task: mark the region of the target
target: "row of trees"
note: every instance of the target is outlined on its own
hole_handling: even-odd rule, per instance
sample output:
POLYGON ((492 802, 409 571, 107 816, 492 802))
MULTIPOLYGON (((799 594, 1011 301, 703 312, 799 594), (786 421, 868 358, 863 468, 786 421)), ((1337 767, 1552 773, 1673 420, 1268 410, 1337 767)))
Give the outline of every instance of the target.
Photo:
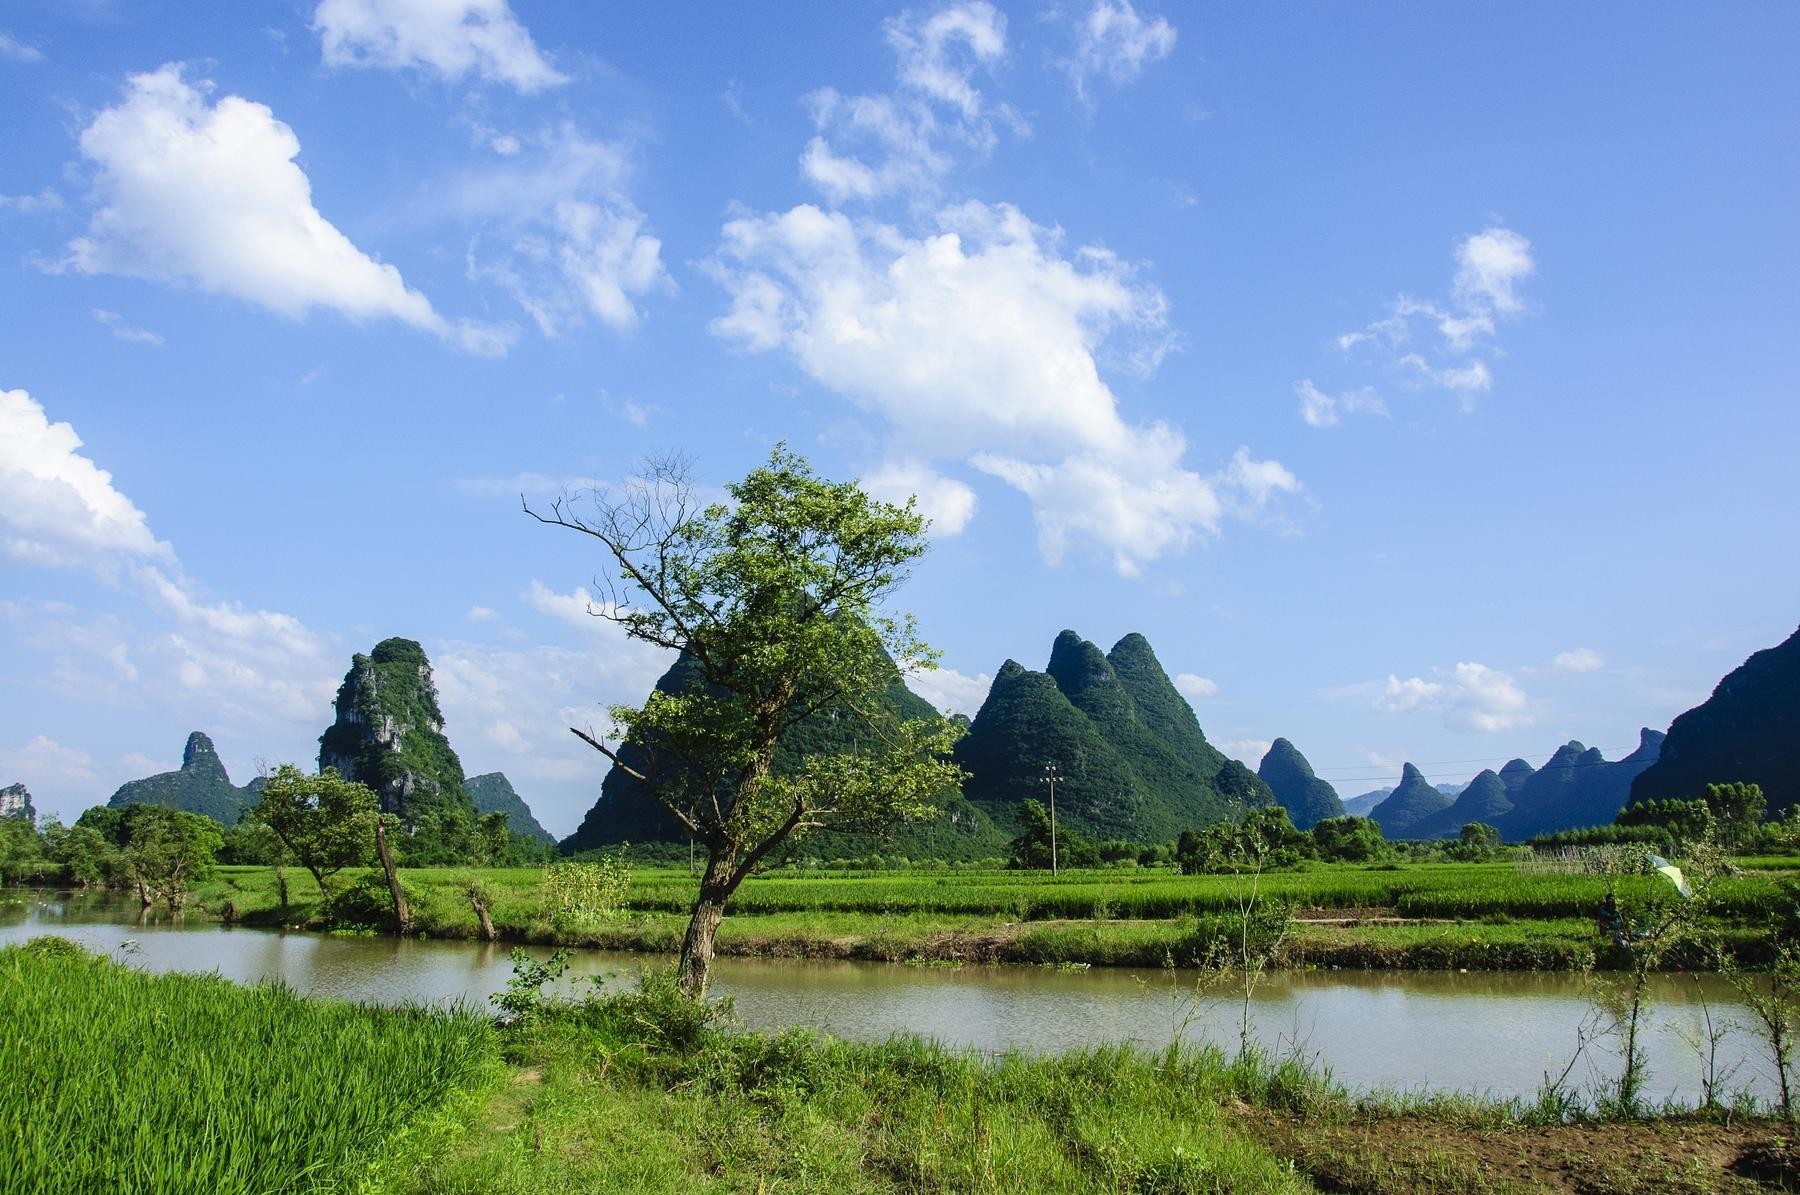
MULTIPOLYGON (((194 887, 207 879, 216 863, 266 865, 275 869, 284 907, 288 898, 286 868, 301 867, 315 879, 327 908, 341 895, 337 877, 345 869, 380 865, 386 881, 390 920, 403 928, 409 919, 397 870, 405 858, 406 835, 394 815, 380 813, 377 795, 366 785, 342 779, 332 768, 311 776, 292 765, 282 765, 264 779, 259 802, 229 829, 210 817, 152 804, 89 808, 71 826, 49 817, 36 826, 19 818, 0 823, 0 879, 14 881, 45 876, 53 869, 67 882, 80 888, 134 891, 146 908, 161 901, 174 911, 184 908, 194 887)), ((504 813, 484 815, 475 824, 457 862, 477 866, 541 862, 550 848, 509 831, 504 813)))

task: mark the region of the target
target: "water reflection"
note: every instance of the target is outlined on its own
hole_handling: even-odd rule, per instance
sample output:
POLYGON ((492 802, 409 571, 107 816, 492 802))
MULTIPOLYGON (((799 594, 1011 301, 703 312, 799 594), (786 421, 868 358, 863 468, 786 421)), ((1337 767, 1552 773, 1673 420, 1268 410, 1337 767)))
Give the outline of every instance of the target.
MULTIPOLYGON (((733 997, 740 1020, 752 1028, 808 1026, 846 1038, 874 1040, 911 1031, 972 1049, 1054 1051, 1123 1040, 1157 1048, 1177 1037, 1235 1046, 1240 1007, 1229 991, 1197 991, 1193 974, 1109 968, 1070 972, 1021 967, 934 968, 844 962, 728 959, 717 962, 716 991, 733 997)), ((1577 1029, 1592 1009, 1584 977, 1548 973, 1316 972, 1271 975, 1253 999, 1254 1035, 1271 1050, 1297 1052, 1329 1067, 1337 1079, 1357 1089, 1448 1090, 1530 1097, 1548 1073, 1560 1073, 1576 1047, 1577 1029)), ((213 971, 235 981, 279 980, 304 993, 365 1002, 462 1002, 485 1007, 510 976, 510 947, 487 944, 278 932, 228 927, 195 918, 184 923, 159 910, 137 923, 136 903, 34 893, 0 903, 0 946, 53 932, 149 970, 213 971)), ((1703 999, 1717 1019, 1750 1020, 1726 985, 1714 977, 1671 975, 1655 977, 1649 1041, 1652 1098, 1693 1102, 1700 1088, 1700 1057, 1682 1038, 1701 1032, 1703 999)), ((565 989, 597 976, 614 985, 629 982, 651 958, 578 950, 565 989)), ((1720 1066, 1742 1063, 1736 1080, 1769 1097, 1774 1087, 1753 1039, 1737 1030, 1725 1040, 1720 1066)), ((1588 1084, 1617 1071, 1616 1055, 1598 1048, 1572 1078, 1588 1084)))

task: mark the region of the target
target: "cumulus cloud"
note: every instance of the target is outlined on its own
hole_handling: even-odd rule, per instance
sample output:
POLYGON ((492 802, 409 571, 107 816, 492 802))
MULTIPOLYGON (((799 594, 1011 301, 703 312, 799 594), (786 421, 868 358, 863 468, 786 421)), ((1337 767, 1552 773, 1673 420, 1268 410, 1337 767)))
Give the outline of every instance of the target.
MULTIPOLYGON (((1462 239, 1453 249, 1457 266, 1448 302, 1425 300, 1402 294, 1391 303, 1386 314, 1360 329, 1343 333, 1335 340, 1341 351, 1359 350, 1372 354, 1372 360, 1410 384, 1454 393, 1465 412, 1472 409, 1478 395, 1492 389, 1493 377, 1488 360, 1499 352, 1494 344, 1500 321, 1523 315, 1527 307, 1517 288, 1537 270, 1529 240, 1512 230, 1496 226, 1462 239)), ((1302 417, 1313 426, 1329 426, 1339 410, 1307 380, 1299 384, 1302 417)))
POLYGON ((314 12, 313 27, 321 36, 323 60, 332 66, 426 69, 453 80, 472 75, 531 94, 568 81, 545 60, 528 31, 515 17, 505 0, 323 0, 314 12))
POLYGON ((1244 764, 1254 770, 1272 746, 1272 740, 1247 738, 1221 740, 1215 741, 1214 745, 1226 755, 1244 764))
POLYGON ((740 216, 728 222, 710 269, 730 295, 730 310, 713 324, 714 332, 753 351, 784 350, 809 375, 891 426, 896 458, 920 462, 958 458, 1032 497, 1042 552, 1054 562, 1078 539, 1110 551, 1121 574, 1217 530, 1222 515, 1256 509, 1299 482, 1276 462, 1254 460, 1245 449, 1210 477, 1185 466, 1186 437, 1167 423, 1130 424, 1100 374, 1099 353, 1124 345, 1126 357, 1153 357, 1168 338, 1164 297, 1108 251, 1090 246, 1065 254, 1058 232, 1034 225, 1014 207, 971 202, 939 212, 936 233, 919 237, 805 204, 784 213, 740 216))
POLYGON ((355 320, 393 318, 479 355, 499 355, 509 342, 506 331, 468 321, 452 322, 439 314, 423 294, 408 287, 395 267, 371 258, 321 215, 313 203, 310 181, 294 160, 300 151, 298 138, 267 106, 233 95, 208 103, 209 84, 191 84, 172 63, 128 79, 122 103, 101 112, 80 135, 81 151, 96 166, 95 191, 100 204, 84 235, 71 242, 63 268, 190 285, 243 300, 296 320, 321 307, 355 320))
POLYGON ((901 505, 909 499, 916 499, 918 511, 930 521, 930 531, 937 535, 952 536, 959 534, 973 517, 977 504, 975 492, 966 483, 941 475, 929 466, 916 461, 887 462, 861 477, 862 488, 877 499, 901 505))
POLYGON ((1372 704, 1378 712, 1402 713, 1420 710, 1436 711, 1450 729, 1490 732, 1504 731, 1528 725, 1532 720, 1528 698, 1509 675, 1476 662, 1460 662, 1448 673, 1439 672, 1430 680, 1417 676, 1402 680, 1391 673, 1372 704))
POLYGON ((116 621, 82 622, 72 610, 58 606, 10 606, 7 617, 57 660, 57 675, 86 696, 132 705, 140 684, 173 701, 184 695, 211 716, 248 721, 315 718, 331 687, 323 640, 290 615, 209 599, 182 571, 171 545, 154 537, 143 512, 113 484, 112 476, 78 451, 83 444, 70 423, 50 423, 42 407, 24 391, 0 392, 0 543, 13 560, 42 566, 90 568, 108 581, 122 582, 142 603, 154 626, 144 631, 116 621))
POLYGON ((69 422, 50 422, 42 406, 22 390, 0 391, 0 546, 17 562, 60 566, 89 565, 110 575, 121 558, 173 559, 171 547, 152 536, 145 514, 114 486, 111 474, 77 451, 83 443, 69 422))
POLYGON ((1589 648, 1579 648, 1557 653, 1551 661, 1551 669, 1559 672, 1582 673, 1597 671, 1603 667, 1605 662, 1601 653, 1589 648))
POLYGON ((907 686, 938 710, 964 714, 973 717, 985 700, 993 682, 992 674, 985 673, 969 675, 950 668, 941 667, 911 674, 906 679, 907 686))
POLYGON ((1386 404, 1372 388, 1367 386, 1333 395, 1320 390, 1308 377, 1296 384, 1295 391, 1300 400, 1300 409, 1303 420, 1310 426, 1320 428, 1340 425, 1343 416, 1365 414, 1385 417, 1389 414, 1386 404))
POLYGON ((801 154, 801 173, 832 202, 866 201, 897 193, 930 191, 951 168, 955 159, 942 146, 948 140, 983 154, 997 141, 996 121, 1023 130, 1026 123, 1011 107, 990 105, 975 83, 976 71, 995 68, 1006 56, 1006 20, 1002 13, 984 0, 948 4, 926 15, 909 11, 884 23, 885 36, 896 57, 896 88, 892 93, 845 95, 832 88, 818 89, 806 99, 817 132, 801 154))
POLYGON ((1178 690, 1190 700, 1203 700, 1216 696, 1219 690, 1217 683, 1210 679, 1193 673, 1183 672, 1174 676, 1174 683, 1178 690))
POLYGON ((1086 98, 1088 80, 1099 76, 1118 86, 1134 81, 1147 66, 1172 54, 1178 34, 1168 20, 1160 16, 1147 19, 1139 15, 1129 0, 1099 0, 1075 24, 1076 45, 1066 68, 1080 96, 1086 98))
POLYGON ((554 336, 581 325, 589 316, 618 332, 630 331, 641 319, 638 299, 671 284, 660 255, 661 243, 629 196, 629 148, 590 137, 572 123, 566 122, 508 142, 501 163, 469 173, 451 189, 450 202, 461 215, 496 225, 505 248, 496 252, 483 245, 470 251, 471 272, 498 280, 529 314, 545 336, 554 336))

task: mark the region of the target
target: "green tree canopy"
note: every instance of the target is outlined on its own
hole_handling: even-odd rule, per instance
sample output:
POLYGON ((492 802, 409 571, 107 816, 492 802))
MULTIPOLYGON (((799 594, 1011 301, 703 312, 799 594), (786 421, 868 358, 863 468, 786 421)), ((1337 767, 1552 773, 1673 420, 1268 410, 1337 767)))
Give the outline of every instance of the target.
POLYGON ((876 501, 855 485, 819 478, 804 459, 779 445, 766 464, 727 488, 729 501, 700 505, 684 461, 656 462, 623 491, 592 493, 590 506, 565 495, 546 514, 524 507, 534 519, 590 537, 603 548, 609 572, 595 579, 603 594, 589 612, 618 623, 630 637, 683 654, 698 666, 694 683, 678 691, 655 690, 641 706, 612 706, 613 736, 642 746, 650 766, 634 767, 591 730, 572 730, 645 785, 707 852, 708 860, 680 957, 680 986, 692 996, 704 994, 716 931, 728 898, 766 855, 785 840, 813 829, 877 830, 903 818, 929 816, 934 796, 961 778, 945 757, 956 729, 941 717, 900 720, 884 714, 880 697, 906 673, 935 666, 935 653, 918 637, 912 618, 885 612, 885 603, 926 547, 924 520, 910 500, 903 507, 876 501), (777 744, 785 733, 819 711, 833 708, 866 724, 869 731, 845 748, 811 755, 790 772, 771 769, 777 744))
POLYGON ((310 872, 328 899, 327 879, 345 867, 368 865, 375 856, 375 827, 378 809, 376 794, 364 784, 342 779, 332 767, 316 775, 308 775, 292 764, 282 764, 262 788, 260 802, 247 814, 271 829, 294 859, 310 872))

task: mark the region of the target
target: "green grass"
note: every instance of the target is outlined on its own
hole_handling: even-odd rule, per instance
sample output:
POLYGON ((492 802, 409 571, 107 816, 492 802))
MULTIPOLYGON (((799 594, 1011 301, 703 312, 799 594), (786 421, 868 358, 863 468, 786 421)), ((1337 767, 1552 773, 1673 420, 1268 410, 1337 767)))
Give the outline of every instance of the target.
POLYGON ((895 1191, 1174 1192, 1302 1192, 1314 1189, 1288 1165, 1230 1124, 1225 1104, 1250 1090, 1216 1051, 1176 1050, 1154 1057, 1122 1046, 1047 1057, 1011 1055, 993 1061, 909 1037, 874 1045, 847 1044, 799 1031, 774 1036, 726 1034, 667 1009, 667 1000, 633 995, 565 1013, 519 1031, 511 1047, 515 1079, 452 1145, 391 1178, 390 1192, 531 1195, 545 1191, 820 1191, 839 1195, 895 1191))
MULTIPOLYGON (((733 897, 718 946, 726 954, 904 960, 909 958, 1157 966, 1169 959, 1186 964, 1204 947, 1205 926, 1233 909, 1246 881, 1230 876, 1179 876, 1163 869, 1069 871, 1058 877, 1028 872, 945 870, 840 873, 780 872, 753 878, 733 897)), ((1380 968, 1571 969, 1589 965, 1597 942, 1592 919, 1607 889, 1597 876, 1526 873, 1511 864, 1428 863, 1378 866, 1332 865, 1262 876, 1262 896, 1289 903, 1303 916, 1331 917, 1344 909, 1402 921, 1402 927, 1367 924, 1305 928, 1282 960, 1288 964, 1380 968)), ((638 869, 619 915, 573 925, 554 923, 543 908, 537 869, 410 869, 403 873, 417 932, 439 937, 473 937, 478 925, 465 893, 470 878, 480 875, 498 931, 505 940, 643 951, 675 950, 693 897, 694 882, 684 869, 638 869)), ((1793 905, 1794 860, 1765 860, 1716 886, 1713 917, 1743 962, 1761 962, 1769 916, 1793 905)), ((305 873, 289 871, 293 905, 280 911, 268 869, 224 868, 195 895, 209 912, 226 907, 251 924, 316 924, 317 890, 305 873)), ((1624 899, 1665 880, 1641 875, 1620 881, 1624 899)), ((1698 957, 1673 960, 1689 967, 1704 963, 1698 957)))
POLYGON ((495 1067, 496 1052, 490 1024, 472 1013, 369 1009, 333 1002, 310 1001, 279 987, 241 988, 215 976, 149 975, 82 952, 61 939, 43 939, 0 952, 0 1065, 0 1192, 314 1192, 352 1187, 404 1127, 495 1067))

